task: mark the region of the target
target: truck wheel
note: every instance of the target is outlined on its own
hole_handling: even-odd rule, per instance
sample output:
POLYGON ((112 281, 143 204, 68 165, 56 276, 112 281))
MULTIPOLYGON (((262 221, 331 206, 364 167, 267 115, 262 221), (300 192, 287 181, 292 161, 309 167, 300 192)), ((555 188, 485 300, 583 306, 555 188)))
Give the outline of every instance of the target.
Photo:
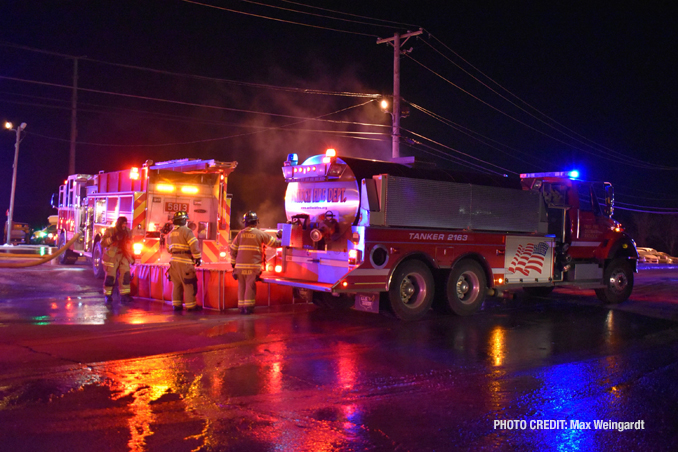
MULTIPOLYGON (((73 265, 78 260, 79 255, 67 248, 57 259, 60 264, 69 265, 73 265)), ((65 235, 63 232, 59 234, 57 241, 57 248, 62 248, 67 242, 65 235)))
POLYGON ((396 270, 392 278, 389 290, 389 299, 391 308, 394 314, 400 319, 406 321, 413 321, 418 320, 424 317, 431 307, 434 296, 434 280, 430 270, 424 263, 416 260, 411 260, 400 265, 396 270))
POLYGON ((477 262, 470 260, 465 260, 455 265, 448 278, 447 285, 447 298, 450 309, 455 313, 462 316, 472 314, 480 310, 486 296, 487 286, 485 273, 477 262))
POLYGON ((100 242, 97 242, 94 247, 92 254, 92 267, 94 275, 97 279, 103 279, 105 275, 104 267, 103 262, 103 252, 102 247, 100 242))
POLYGON ((604 271, 603 283, 607 286, 601 289, 596 289, 595 292, 598 298, 605 303, 617 304, 628 299, 632 291, 634 283, 634 276, 632 268, 627 259, 616 259, 611 261, 604 271))
POLYGON ((553 291, 555 287, 553 286, 547 286, 543 287, 524 287, 523 290, 528 296, 537 297, 546 297, 550 295, 553 291))

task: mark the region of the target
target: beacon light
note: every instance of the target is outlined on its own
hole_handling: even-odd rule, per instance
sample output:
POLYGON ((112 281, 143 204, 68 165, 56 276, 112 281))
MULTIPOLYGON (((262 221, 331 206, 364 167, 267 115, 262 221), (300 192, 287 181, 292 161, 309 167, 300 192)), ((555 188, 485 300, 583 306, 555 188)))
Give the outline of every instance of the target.
POLYGON ((132 167, 130 171, 129 178, 132 180, 138 180, 139 178, 139 169, 136 167, 132 167))
POLYGON ((140 256, 143 250, 143 243, 139 242, 132 244, 133 252, 133 254, 138 256, 139 254, 140 256))

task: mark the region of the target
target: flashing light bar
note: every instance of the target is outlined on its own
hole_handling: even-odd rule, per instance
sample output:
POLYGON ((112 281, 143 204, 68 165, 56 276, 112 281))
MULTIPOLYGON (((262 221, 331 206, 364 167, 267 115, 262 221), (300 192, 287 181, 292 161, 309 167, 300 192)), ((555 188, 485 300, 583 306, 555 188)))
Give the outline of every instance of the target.
POLYGON ((573 171, 555 172, 533 173, 524 173, 520 175, 520 179, 531 178, 535 178, 558 177, 564 177, 572 179, 578 179, 580 175, 579 170, 571 170, 573 171))
POLYGON ((199 191, 198 187, 194 186, 181 186, 181 192, 185 194, 197 194, 199 191))
POLYGON ((174 192, 175 190, 175 186, 170 184, 157 184, 156 186, 156 190, 160 192, 174 192))

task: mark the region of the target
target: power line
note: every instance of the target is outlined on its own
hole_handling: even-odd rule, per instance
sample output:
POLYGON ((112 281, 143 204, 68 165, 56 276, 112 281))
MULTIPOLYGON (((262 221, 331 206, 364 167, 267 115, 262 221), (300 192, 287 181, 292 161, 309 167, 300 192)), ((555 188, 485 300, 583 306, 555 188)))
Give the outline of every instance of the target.
MULTIPOLYGON (((270 8, 312 16, 341 21, 365 25, 378 26, 384 27, 395 28, 391 25, 387 25, 360 21, 335 17, 319 14, 296 10, 289 8, 285 8, 268 4, 257 2, 250 0, 239 0, 242 2, 270 8)), ((303 5, 299 3, 289 2, 298 5, 309 7, 308 5, 303 5)), ((323 10, 328 11, 337 12, 328 9, 323 10)), ((364 16, 359 16, 363 18, 367 18, 364 16)), ((353 15, 353 17, 359 17, 357 16, 353 15)))
MULTIPOLYGON (((572 148, 592 155, 600 159, 600 156, 592 152, 573 145, 556 137, 538 129, 518 119, 485 101, 459 86, 414 58, 410 54, 405 55, 423 68, 464 93, 499 113, 528 128, 544 136, 552 139, 572 148)), ((646 169, 659 169, 654 166, 647 164, 635 163, 617 159, 615 162, 624 165, 632 166, 635 168, 642 167, 646 169)), ((678 170, 678 168, 661 168, 667 170, 678 170)))
POLYGON ((296 25, 306 26, 307 27, 332 31, 378 38, 378 36, 372 34, 357 32, 329 27, 320 26, 311 24, 281 19, 268 16, 251 13, 218 6, 191 0, 182 0, 183 2, 230 12, 274 21, 296 25))
POLYGON ((428 33, 431 38, 435 40, 461 60, 491 82, 520 102, 538 113, 542 116, 576 136, 576 137, 557 129, 553 125, 546 122, 519 106, 496 91, 449 58, 425 40, 421 41, 437 53, 482 85, 500 97, 537 120, 568 137, 582 144, 591 148, 608 154, 612 156, 632 160, 650 169, 667 170, 676 170, 678 168, 655 164, 643 161, 626 155, 599 144, 587 138, 573 130, 565 126, 523 100, 504 87, 486 74, 463 58, 430 33, 428 33), (586 140, 587 143, 581 140, 586 140))
POLYGON ((97 59, 85 57, 80 57, 48 51, 31 47, 0 41, 1 46, 9 47, 39 53, 73 59, 77 58, 83 61, 130 69, 132 69, 160 74, 187 78, 199 80, 232 84, 242 86, 306 94, 351 97, 378 98, 382 95, 373 93, 361 93, 303 88, 274 85, 234 80, 193 74, 181 73, 139 66, 113 62, 97 59))

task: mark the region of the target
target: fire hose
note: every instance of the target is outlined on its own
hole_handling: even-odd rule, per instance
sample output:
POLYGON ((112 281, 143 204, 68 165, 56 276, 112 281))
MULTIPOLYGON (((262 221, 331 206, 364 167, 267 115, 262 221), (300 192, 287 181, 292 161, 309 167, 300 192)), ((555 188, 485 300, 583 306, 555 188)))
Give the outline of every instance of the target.
MULTIPOLYGON (((35 266, 43 264, 57 257, 68 250, 73 243, 81 236, 77 232, 68 242, 55 253, 50 255, 47 255, 38 259, 36 258, 23 262, 0 262, 0 268, 18 268, 35 266)), ((31 255, 22 255, 14 254, 4 255, 0 253, 0 258, 5 257, 5 256, 13 259, 18 257, 25 258, 31 255)))

